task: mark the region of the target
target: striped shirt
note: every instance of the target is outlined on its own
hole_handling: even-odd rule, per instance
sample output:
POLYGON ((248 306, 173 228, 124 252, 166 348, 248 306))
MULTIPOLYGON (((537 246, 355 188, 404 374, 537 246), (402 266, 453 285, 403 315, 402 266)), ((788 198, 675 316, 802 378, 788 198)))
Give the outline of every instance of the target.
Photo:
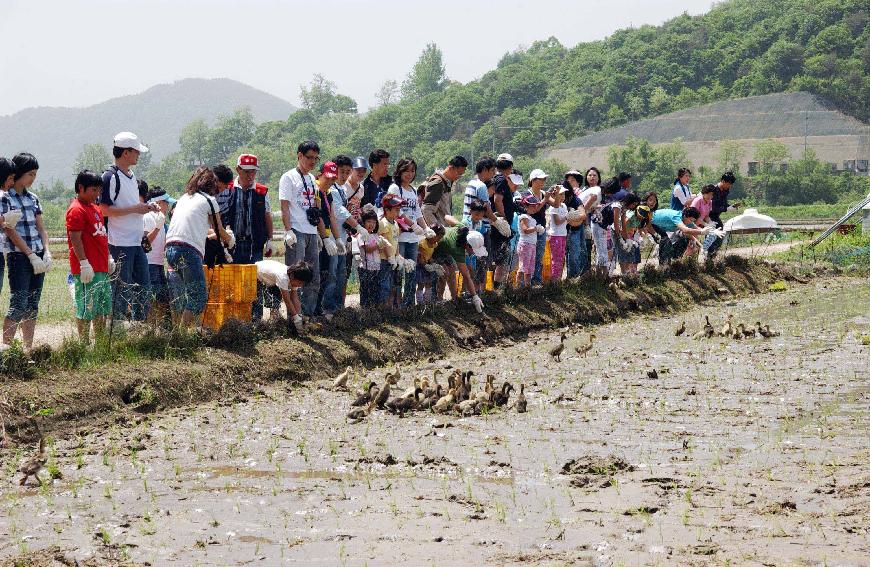
MULTIPOLYGON (((25 189, 22 194, 18 194, 13 188, 0 196, 0 214, 4 215, 12 210, 22 210, 22 215, 14 229, 32 251, 38 253, 45 248, 38 230, 36 222, 37 215, 42 215, 42 210, 37 196, 25 189)), ((3 239, 2 248, 4 252, 23 252, 16 249, 9 237, 3 239)))

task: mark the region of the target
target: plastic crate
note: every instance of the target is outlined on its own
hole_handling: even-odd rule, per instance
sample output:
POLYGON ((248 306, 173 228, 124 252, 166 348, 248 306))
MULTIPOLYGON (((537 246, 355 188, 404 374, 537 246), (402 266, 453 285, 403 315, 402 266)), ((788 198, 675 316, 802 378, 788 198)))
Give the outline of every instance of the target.
POLYGON ((250 302, 240 303, 226 303, 208 302, 203 313, 202 325, 213 330, 219 330, 227 320, 233 319, 250 322, 252 318, 252 305, 250 302))
POLYGON ((252 302, 256 299, 257 289, 257 277, 256 266, 252 264, 228 264, 212 268, 204 267, 209 301, 213 303, 239 303, 252 302))

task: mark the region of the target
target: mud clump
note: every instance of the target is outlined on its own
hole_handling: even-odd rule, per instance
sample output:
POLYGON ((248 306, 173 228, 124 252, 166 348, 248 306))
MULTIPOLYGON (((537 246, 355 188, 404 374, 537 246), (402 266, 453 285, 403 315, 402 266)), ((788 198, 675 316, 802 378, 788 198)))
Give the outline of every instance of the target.
POLYGON ((561 470, 562 474, 575 476, 570 481, 570 486, 578 488, 585 488, 589 487, 606 488, 612 484, 612 479, 617 473, 634 471, 635 467, 618 457, 611 456, 605 457, 585 456, 576 459, 572 459, 565 463, 561 470))

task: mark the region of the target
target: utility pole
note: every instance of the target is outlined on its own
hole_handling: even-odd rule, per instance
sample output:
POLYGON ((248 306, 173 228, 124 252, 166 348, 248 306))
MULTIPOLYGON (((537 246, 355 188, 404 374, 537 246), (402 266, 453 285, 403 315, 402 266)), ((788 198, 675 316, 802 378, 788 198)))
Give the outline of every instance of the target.
POLYGON ((808 126, 808 111, 805 111, 805 126, 804 147, 804 157, 806 157, 807 149, 808 126))

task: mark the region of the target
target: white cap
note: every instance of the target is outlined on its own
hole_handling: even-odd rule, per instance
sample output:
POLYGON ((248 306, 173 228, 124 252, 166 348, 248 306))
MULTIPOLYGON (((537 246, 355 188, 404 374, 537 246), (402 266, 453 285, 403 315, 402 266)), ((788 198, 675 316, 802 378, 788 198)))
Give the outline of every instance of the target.
POLYGON ((134 149, 144 153, 149 151, 148 147, 140 143, 138 138, 133 132, 120 132, 114 136, 113 147, 134 149))
POLYGON ((535 179, 546 179, 549 177, 548 176, 543 170, 539 169, 535 169, 530 173, 529 178, 530 182, 535 179))
POLYGON ((518 186, 523 185, 523 179, 522 175, 514 173, 509 175, 510 180, 516 185, 518 186))
POLYGON ((571 190, 563 185, 561 187, 560 185, 559 194, 568 192, 571 190))
POLYGON ((514 159, 512 155, 508 153, 502 153, 497 156, 497 161, 508 161, 512 163, 513 163, 514 159))
POLYGON ((486 257, 488 254, 484 244, 484 237, 480 232, 472 230, 468 233, 466 242, 473 249, 473 254, 479 258, 486 257))

